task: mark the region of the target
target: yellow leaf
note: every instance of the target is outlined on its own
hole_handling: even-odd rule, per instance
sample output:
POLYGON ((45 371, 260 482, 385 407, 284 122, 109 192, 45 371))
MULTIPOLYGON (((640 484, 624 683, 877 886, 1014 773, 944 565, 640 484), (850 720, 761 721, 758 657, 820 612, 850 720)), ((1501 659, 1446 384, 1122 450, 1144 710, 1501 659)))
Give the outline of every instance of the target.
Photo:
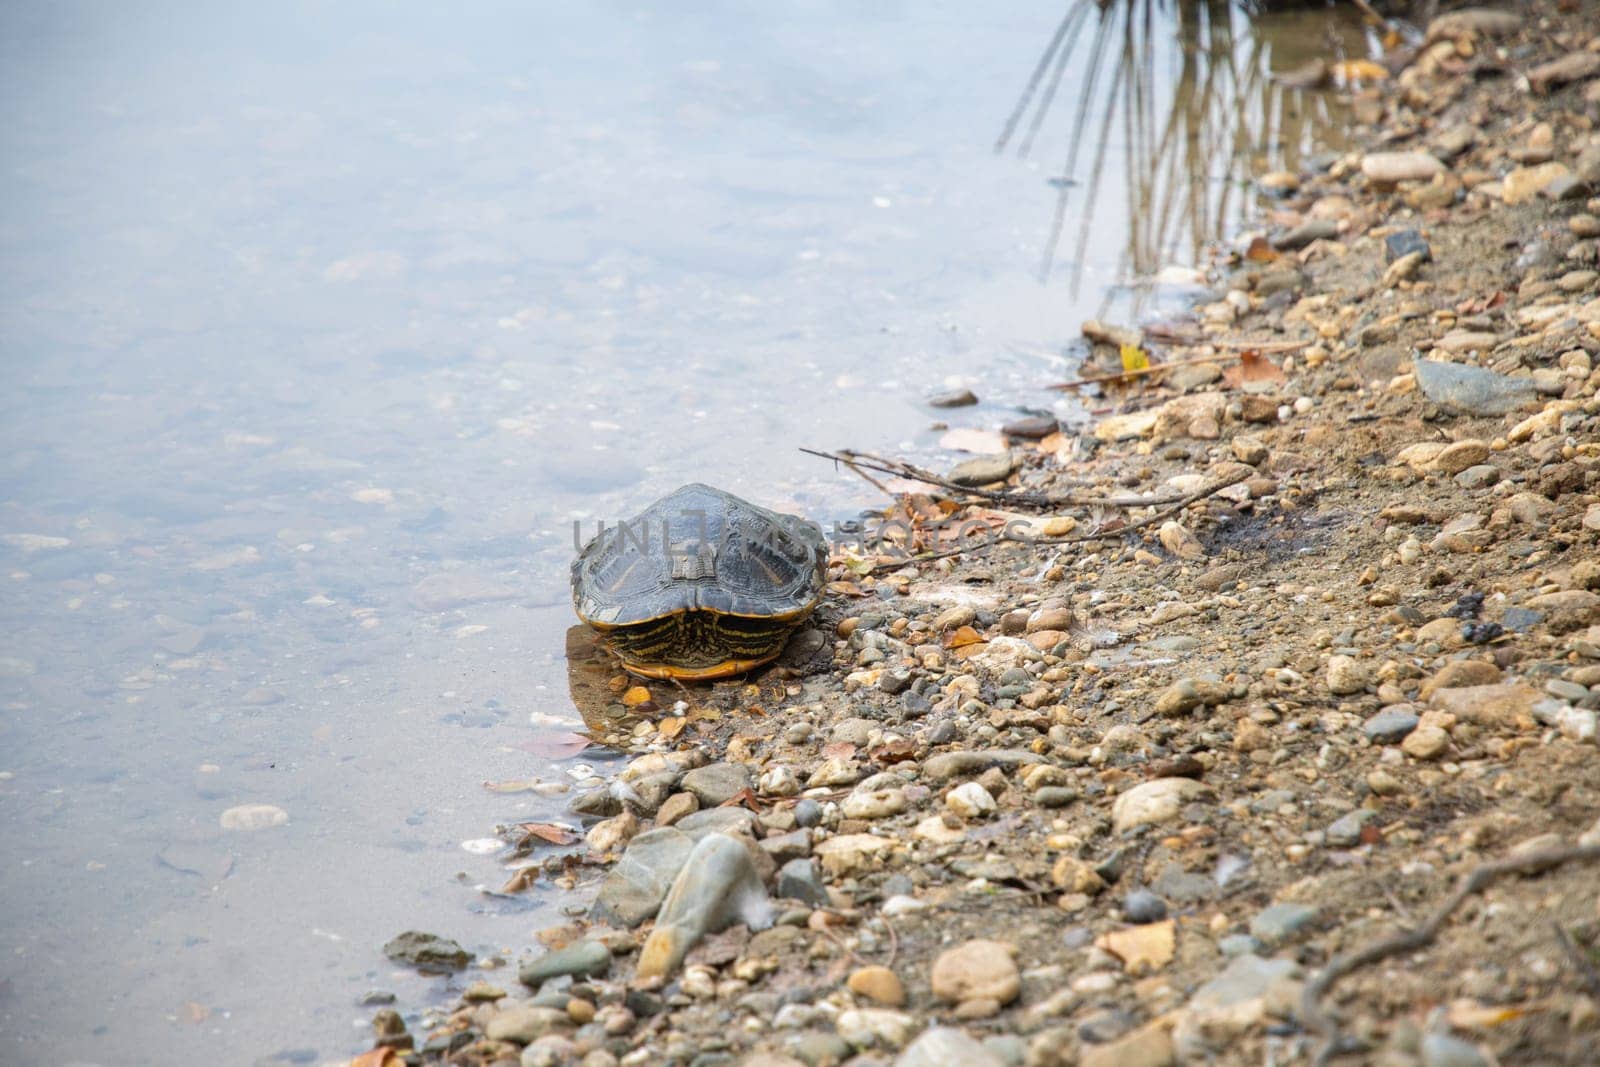
POLYGON ((676 738, 682 731, 687 722, 686 718, 675 716, 662 719, 657 726, 657 730, 660 735, 668 740, 676 738))
POLYGON ((1148 352, 1138 345, 1122 344, 1119 349, 1123 372, 1129 373, 1146 370, 1150 366, 1148 352))
POLYGON ((636 685, 628 689, 622 696, 622 702, 625 706, 634 707, 651 701, 651 692, 645 687, 636 685))
POLYGON ((1388 71, 1381 64, 1368 60, 1347 60, 1331 64, 1330 72, 1335 81, 1346 84, 1358 82, 1374 82, 1388 80, 1388 71))

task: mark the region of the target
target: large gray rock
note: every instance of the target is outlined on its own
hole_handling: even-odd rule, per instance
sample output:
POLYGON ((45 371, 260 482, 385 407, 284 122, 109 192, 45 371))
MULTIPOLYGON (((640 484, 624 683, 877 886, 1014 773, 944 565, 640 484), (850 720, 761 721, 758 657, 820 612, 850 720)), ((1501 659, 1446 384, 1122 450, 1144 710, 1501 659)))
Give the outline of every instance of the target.
POLYGON ((1531 377, 1513 378, 1482 368, 1433 360, 1418 359, 1414 363, 1414 372, 1419 387, 1427 398, 1443 408, 1472 415, 1489 416, 1509 413, 1535 398, 1535 387, 1531 377))
POLYGON ((748 849, 737 839, 721 833, 709 833, 695 846, 662 904, 655 928, 641 950, 637 971, 640 978, 673 974, 690 948, 708 933, 716 933, 740 921, 753 929, 764 929, 773 923, 774 910, 748 849))
POLYGON ((694 839, 676 829, 669 827, 648 831, 634 838, 603 884, 592 909, 596 916, 627 927, 635 927, 654 916, 694 847, 694 839))
POLYGON ((682 778, 682 788, 695 795, 704 807, 713 808, 733 798, 751 786, 750 770, 746 765, 735 763, 715 763, 691 770, 682 778))

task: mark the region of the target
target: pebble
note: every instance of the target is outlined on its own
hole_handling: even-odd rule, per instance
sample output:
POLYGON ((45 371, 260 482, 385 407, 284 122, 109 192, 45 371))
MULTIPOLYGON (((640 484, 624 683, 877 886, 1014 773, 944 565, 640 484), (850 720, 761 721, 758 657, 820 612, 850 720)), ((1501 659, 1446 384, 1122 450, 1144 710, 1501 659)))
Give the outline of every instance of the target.
POLYGON ((1327 843, 1339 847, 1352 847, 1362 843, 1362 828, 1376 816, 1376 812, 1363 808, 1358 808, 1335 821, 1326 828, 1325 833, 1327 843))
POLYGON ((885 818, 904 812, 908 806, 904 790, 897 788, 853 792, 842 801, 840 809, 846 818, 871 820, 885 818))
POLYGON ((1169 716, 1184 714, 1198 707, 1225 703, 1231 697, 1231 687, 1224 683, 1199 678, 1185 677, 1169 686, 1157 699, 1155 709, 1158 714, 1169 716))
POLYGON ((531 1005, 504 1007, 492 1017, 484 1028, 485 1037, 495 1041, 506 1041, 521 1045, 528 1045, 553 1030, 570 1028, 571 1022, 565 1011, 555 1008, 531 1005))
POLYGON ((969 819, 981 818, 994 813, 997 809, 996 801, 984 786, 976 782, 967 782, 949 791, 945 797, 945 805, 961 817, 969 819))
POLYGON ((407 963, 425 972, 440 972, 458 970, 472 961, 472 955, 454 941, 434 934, 413 930, 399 934, 384 945, 383 950, 386 957, 397 962, 407 963))
POLYGON ((1008 1067, 1007 1061, 984 1044, 980 1044, 961 1030, 949 1027, 936 1026, 926 1029, 894 1062, 893 1067, 987 1067, 1008 1067))
POLYGON ((1185 805, 1191 801, 1210 796, 1212 791, 1202 783, 1191 778, 1170 777, 1152 780, 1136 786, 1117 797, 1113 805, 1113 822, 1115 830, 1120 833, 1141 825, 1160 823, 1176 819, 1185 805))
POLYGON ((1361 165, 1362 174, 1371 181, 1386 184, 1393 184, 1405 181, 1425 181, 1446 172, 1445 166, 1434 155, 1419 151, 1405 152, 1386 152, 1370 153, 1364 156, 1361 165))
POLYGON ((1362 692, 1372 684, 1371 674, 1367 667, 1353 657, 1346 655, 1337 655, 1330 657, 1326 670, 1327 683, 1331 692, 1336 695, 1349 695, 1362 692))
POLYGON ((935 959, 930 977, 933 995, 940 1000, 949 1003, 977 1000, 993 1001, 1001 1005, 1008 1004, 1020 994, 1021 976, 1014 960, 1015 947, 1007 943, 992 940, 978 939, 944 951, 935 959))
POLYGON ((612 956, 610 950, 600 942, 584 940, 563 948, 554 950, 521 966, 518 976, 522 983, 531 986, 538 986, 547 979, 563 975, 586 976, 596 976, 605 974, 611 966, 612 956))
POLYGON ((683 789, 693 794, 703 807, 716 807, 740 794, 752 786, 750 768, 743 764, 722 762, 711 764, 691 770, 684 775, 681 784, 683 789))
POLYGON ((1156 922, 1166 918, 1168 913, 1167 903, 1160 896, 1145 889, 1135 889, 1125 896, 1121 907, 1127 921, 1134 923, 1147 923, 1156 922))
POLYGON ((219 821, 221 828, 226 831, 241 832, 253 832, 285 825, 289 822, 288 813, 282 808, 268 804, 247 804, 228 808, 220 814, 219 821))
POLYGON ((955 466, 947 475, 948 480, 959 486, 977 487, 1005 481, 1017 465, 1017 458, 1009 451, 974 457, 955 466))
POLYGON ((1570 176, 1570 170, 1562 163, 1553 162, 1514 168, 1501 180, 1502 198, 1507 205, 1526 203, 1536 198, 1549 186, 1558 179, 1570 176))
POLYGON ((880 965, 870 965, 856 969, 849 977, 846 984, 852 992, 882 1005, 893 1007, 903 1006, 906 998, 902 982, 892 970, 880 965))
POLYGON ((937 408, 955 408, 976 405, 979 399, 970 389, 957 389, 949 391, 937 393, 928 396, 925 402, 930 406, 937 408))
POLYGON ((1392 707, 1382 710, 1370 718, 1363 726, 1363 733, 1374 743, 1391 744, 1401 741, 1415 729, 1420 721, 1418 716, 1408 707, 1392 707))
POLYGON ((1250 934, 1265 945, 1274 946, 1284 943, 1303 931, 1316 921, 1319 916, 1319 909, 1310 905, 1288 902, 1281 902, 1269 906, 1257 915, 1250 924, 1250 934))
POLYGON ((776 894, 781 898, 797 900, 815 907, 828 907, 831 901, 815 860, 797 857, 784 863, 778 872, 775 885, 776 894))
POLYGON ((885 1009, 872 1009, 859 1008, 840 1012, 835 1024, 839 1036, 854 1049, 881 1047, 893 1050, 903 1047, 910 1039, 918 1025, 916 1019, 906 1013, 885 1009))
POLYGON ((1420 725, 1401 742, 1401 749, 1408 755, 1420 761, 1436 760, 1449 746, 1449 736, 1445 730, 1433 725, 1420 725))

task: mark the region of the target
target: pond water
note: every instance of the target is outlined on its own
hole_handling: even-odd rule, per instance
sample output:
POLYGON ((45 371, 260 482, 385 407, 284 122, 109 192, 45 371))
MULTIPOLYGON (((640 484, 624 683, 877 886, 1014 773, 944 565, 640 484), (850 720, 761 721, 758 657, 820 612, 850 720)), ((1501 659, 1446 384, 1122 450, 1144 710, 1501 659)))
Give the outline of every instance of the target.
POLYGON ((713 3, 479 4, 448 14, 389 4, 67 3, 0 10, 6 124, 0 132, 0 811, 0 1062, 24 1064, 322 1062, 365 1048, 369 988, 396 992, 404 1007, 443 997, 441 982, 394 969, 380 947, 402 929, 429 929, 479 952, 517 952, 571 900, 545 890, 509 902, 483 893, 505 881, 501 857, 475 850, 497 824, 559 814, 562 797, 486 790, 485 781, 568 782, 580 768, 525 746, 576 724, 565 664, 573 523, 620 517, 690 479, 825 520, 876 504, 870 489, 797 449, 855 446, 943 463, 935 419, 981 428, 1060 401, 1039 386, 1070 372, 1080 320, 1168 307, 1183 294, 1147 284, 1258 209, 1243 184, 1252 170, 1295 164, 1338 120, 1328 99, 1277 89, 1264 73, 1361 44, 1361 31, 1317 13, 1251 19, 1226 4, 713 3), (960 384, 983 395, 979 407, 935 413, 921 397, 960 384), (288 822, 253 831, 231 828, 242 805, 271 805, 288 822))

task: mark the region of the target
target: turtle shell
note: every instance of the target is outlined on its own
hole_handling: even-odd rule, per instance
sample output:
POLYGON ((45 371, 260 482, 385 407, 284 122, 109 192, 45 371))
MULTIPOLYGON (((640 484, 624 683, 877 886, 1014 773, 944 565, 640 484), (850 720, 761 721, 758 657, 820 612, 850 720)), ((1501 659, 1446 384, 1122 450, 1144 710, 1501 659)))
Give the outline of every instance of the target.
POLYGON ((574 603, 579 618, 604 633, 629 670, 655 677, 716 677, 748 669, 779 654, 789 632, 806 618, 819 601, 825 581, 826 545, 820 528, 804 519, 764 509, 723 491, 693 483, 676 490, 617 527, 602 530, 582 551, 571 568, 574 603))

